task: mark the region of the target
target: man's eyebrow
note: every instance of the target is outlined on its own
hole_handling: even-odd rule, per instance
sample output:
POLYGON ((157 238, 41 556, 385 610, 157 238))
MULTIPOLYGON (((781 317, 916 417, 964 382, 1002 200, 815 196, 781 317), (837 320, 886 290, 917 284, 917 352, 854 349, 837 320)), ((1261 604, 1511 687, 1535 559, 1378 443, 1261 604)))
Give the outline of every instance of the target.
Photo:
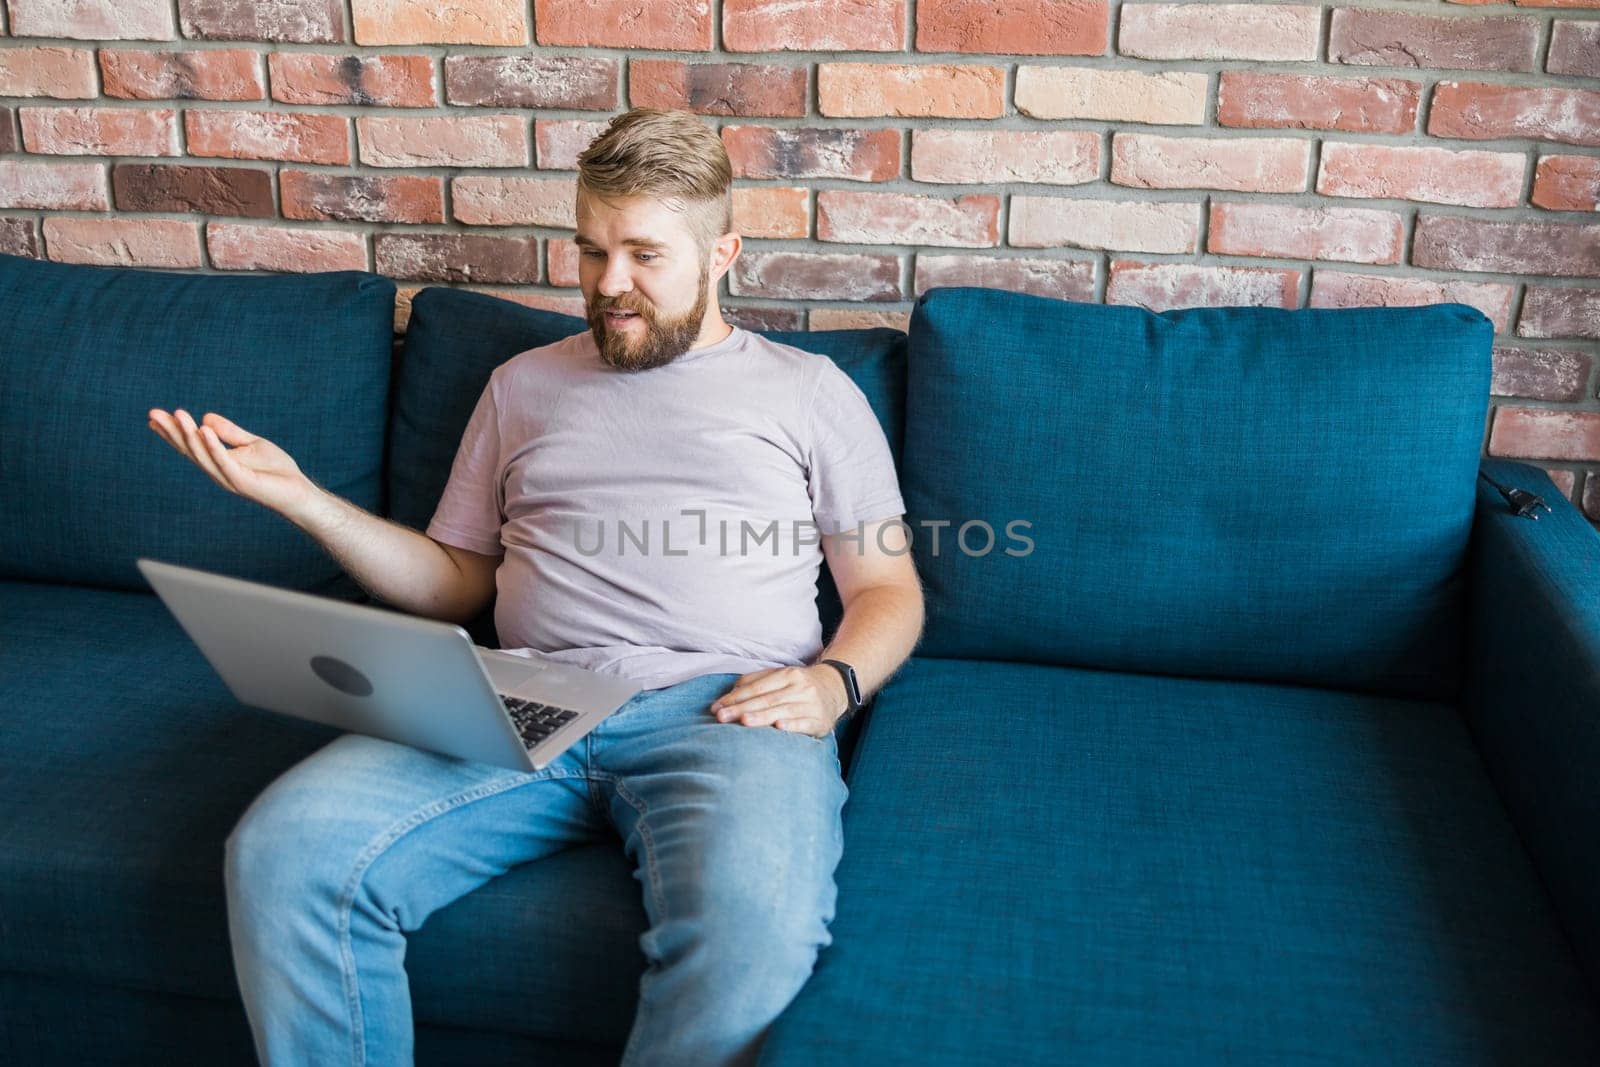
MULTIPOLYGON (((625 238, 621 243, 625 245, 663 250, 668 250, 669 246, 663 242, 652 239, 640 237, 625 238)), ((584 235, 579 234, 574 237, 574 243, 581 247, 598 247, 596 242, 584 235)))

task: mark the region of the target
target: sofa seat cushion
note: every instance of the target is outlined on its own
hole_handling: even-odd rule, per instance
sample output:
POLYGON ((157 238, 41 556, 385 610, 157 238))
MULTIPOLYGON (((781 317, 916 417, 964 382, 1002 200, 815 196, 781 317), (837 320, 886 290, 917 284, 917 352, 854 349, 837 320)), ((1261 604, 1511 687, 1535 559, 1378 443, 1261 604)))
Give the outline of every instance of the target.
MULTIPOLYGON (((222 865, 224 840, 253 798, 284 770, 339 735, 335 729, 246 707, 236 701, 157 596, 41 583, 4 582, 0 588, 0 781, 0 970, 215 999, 238 999, 228 943, 222 865)), ((619 840, 581 846, 515 869, 440 910, 410 940, 406 961, 420 1022, 618 1044, 629 1030, 645 960, 637 940, 648 925, 638 886, 619 840)))
POLYGON ((196 419, 214 411, 282 447, 316 483, 370 511, 380 508, 396 285, 376 274, 354 271, 274 275, 208 275, 46 262, 0 254, 0 511, 6 523, 0 578, 76 583, 149 592, 134 560, 142 556, 292 588, 329 592, 341 569, 325 551, 284 518, 221 487, 148 427, 148 410, 183 408, 196 419))
POLYGON ((1459 691, 1465 590, 1462 574, 1475 503, 1475 482, 1488 404, 1493 323, 1466 304, 1352 308, 1193 307, 1160 312, 979 288, 934 288, 918 299, 910 325, 904 463, 901 473, 919 570, 927 584, 928 626, 920 651, 930 656, 1004 659, 1134 672, 1254 679, 1452 701, 1459 691))
POLYGON ((1600 1063, 1596 1008, 1557 920, 1455 710, 1449 706, 1297 687, 990 662, 915 659, 879 695, 851 766, 837 914, 814 976, 777 1023, 760 1062, 781 1065, 988 1063, 1600 1063))

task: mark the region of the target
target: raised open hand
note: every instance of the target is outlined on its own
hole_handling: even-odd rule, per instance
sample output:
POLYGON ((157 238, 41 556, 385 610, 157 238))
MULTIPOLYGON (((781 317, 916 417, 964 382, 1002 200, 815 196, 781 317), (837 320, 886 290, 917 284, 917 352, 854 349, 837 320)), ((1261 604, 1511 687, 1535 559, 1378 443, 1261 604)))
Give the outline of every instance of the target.
POLYGON ((253 434, 217 413, 205 413, 199 426, 185 410, 178 408, 171 414, 161 409, 150 409, 149 426, 181 454, 188 457, 223 488, 285 514, 303 501, 315 488, 289 455, 268 439, 253 434))

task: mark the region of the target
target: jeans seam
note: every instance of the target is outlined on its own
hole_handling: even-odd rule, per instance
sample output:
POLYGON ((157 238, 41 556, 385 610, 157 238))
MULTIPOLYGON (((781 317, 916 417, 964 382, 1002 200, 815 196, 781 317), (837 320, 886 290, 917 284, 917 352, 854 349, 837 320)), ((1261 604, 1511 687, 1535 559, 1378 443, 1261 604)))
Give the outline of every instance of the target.
MULTIPOLYGON (((652 832, 646 820, 648 805, 640 798, 635 797, 621 779, 617 778, 613 780, 613 786, 619 795, 637 811, 638 817, 635 825, 640 835, 651 894, 656 902, 654 927, 667 919, 665 897, 661 889, 659 869, 657 865, 652 832)), ((624 1050, 621 1064, 633 1063, 635 1040, 642 1030, 637 1017, 624 1050)), ((642 993, 643 984, 648 980, 648 971, 641 979, 641 993, 636 1006, 636 1017, 651 1009, 642 993)))
POLYGON ((359 985, 350 933, 350 922, 356 893, 372 863, 398 840, 421 825, 447 812, 533 782, 580 776, 563 771, 522 779, 488 783, 434 802, 418 810, 374 839, 358 856, 346 885, 341 891, 338 907, 340 953, 343 966, 347 1007, 352 1023, 352 1063, 360 1067, 366 1064, 364 1025, 359 998, 359 985))

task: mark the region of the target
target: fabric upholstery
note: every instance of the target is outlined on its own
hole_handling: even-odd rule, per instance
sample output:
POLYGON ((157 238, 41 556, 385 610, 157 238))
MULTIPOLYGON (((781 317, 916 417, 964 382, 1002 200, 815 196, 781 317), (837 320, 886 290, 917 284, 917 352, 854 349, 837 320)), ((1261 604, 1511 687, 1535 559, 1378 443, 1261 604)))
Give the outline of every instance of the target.
POLYGON ((812 979, 774 1026, 763 1067, 923 1063, 1130 1064, 1592 1063, 1600 1059, 1597 1011, 1553 909, 1456 711, 1448 705, 1289 686, 1006 663, 915 659, 880 693, 850 771, 838 911, 812 979))
POLYGON ((1600 570, 1600 536, 1543 470, 1525 463, 1486 459, 1482 469, 1498 483, 1539 494, 1551 509, 1532 519, 1517 516, 1497 489, 1480 480, 1470 568, 1472 609, 1468 651, 1469 674, 1463 708, 1487 765, 1563 916, 1593 988, 1600 996, 1600 786, 1600 570))
POLYGON ((134 562, 142 556, 295 589, 333 590, 341 573, 338 563, 301 530, 274 513, 223 488, 148 427, 148 410, 183 408, 197 419, 212 410, 279 445, 321 486, 372 511, 380 508, 395 285, 382 277, 357 271, 278 275, 205 275, 54 263, 0 254, 0 512, 6 516, 0 549, 0 577, 149 591, 134 562))
POLYGON ((1261 679, 1450 700, 1459 688, 1465 555, 1474 501, 1473 485, 1488 403, 1493 325, 1481 312, 1461 304, 1334 309, 1194 308, 1155 313, 1138 307, 1080 303, 1000 290, 935 288, 918 299, 910 327, 904 485, 916 556, 929 592, 925 655, 1029 661, 1172 674, 1261 679), (986 555, 982 526, 970 527, 966 551, 955 540, 968 521, 988 522, 997 541, 986 555), (1031 521, 1032 548, 1005 535, 1012 521, 1031 521), (949 521, 936 554, 922 521, 949 521))
MULTIPOLYGON (((40 583, 0 582, 0 678, 5 679, 5 712, 0 717, 0 778, 7 802, 0 808, 0 971, 206 998, 237 999, 226 929, 222 842, 252 800, 280 773, 339 734, 335 729, 240 706, 155 595, 40 583)), ((638 884, 619 840, 578 847, 518 868, 437 912, 412 938, 407 953, 417 1018, 425 1023, 619 1045, 631 1022, 645 961, 637 941, 648 925, 638 884)))

